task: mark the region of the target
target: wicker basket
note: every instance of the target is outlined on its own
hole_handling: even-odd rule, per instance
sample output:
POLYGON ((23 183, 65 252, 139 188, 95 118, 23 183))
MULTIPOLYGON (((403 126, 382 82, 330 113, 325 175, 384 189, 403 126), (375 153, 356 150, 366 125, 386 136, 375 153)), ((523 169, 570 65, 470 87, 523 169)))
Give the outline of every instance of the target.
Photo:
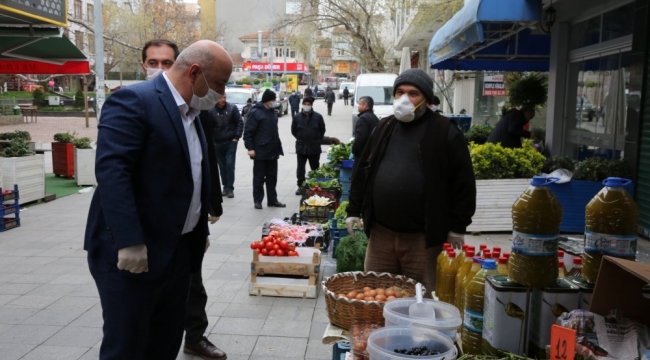
POLYGON ((337 294, 346 294, 351 291, 355 291, 367 286, 373 288, 378 288, 399 287, 409 293, 409 296, 415 296, 415 289, 416 281, 404 276, 387 273, 363 272, 347 272, 339 273, 329 277, 322 282, 323 293, 326 301, 326 310, 331 323, 343 329, 349 330, 354 322, 359 321, 365 321, 383 326, 384 324, 383 310, 384 302, 374 301, 351 300, 344 297, 337 296, 337 294))

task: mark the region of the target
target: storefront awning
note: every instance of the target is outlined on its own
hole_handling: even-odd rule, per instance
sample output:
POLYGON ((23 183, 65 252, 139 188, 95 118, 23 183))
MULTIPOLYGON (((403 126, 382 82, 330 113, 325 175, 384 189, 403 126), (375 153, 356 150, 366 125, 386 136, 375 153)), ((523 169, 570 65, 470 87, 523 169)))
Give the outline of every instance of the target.
POLYGON ((550 35, 542 33, 538 28, 538 23, 542 16, 542 0, 471 0, 446 23, 433 37, 428 51, 431 68, 437 69, 460 70, 538 71, 549 71, 550 35))
POLYGON ((0 30, 0 74, 60 74, 79 75, 90 74, 90 68, 88 60, 84 54, 65 36, 45 37, 19 35, 3 36, 0 30))

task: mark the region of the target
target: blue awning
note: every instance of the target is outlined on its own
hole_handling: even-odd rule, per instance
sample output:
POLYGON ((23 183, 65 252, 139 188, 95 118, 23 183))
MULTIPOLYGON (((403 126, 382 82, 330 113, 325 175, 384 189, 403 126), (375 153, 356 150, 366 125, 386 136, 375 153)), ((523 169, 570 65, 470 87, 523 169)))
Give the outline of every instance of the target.
POLYGON ((463 70, 539 71, 549 71, 550 35, 541 32, 538 24, 542 17, 542 0, 471 0, 446 23, 433 37, 429 47, 429 58, 432 69, 463 70))

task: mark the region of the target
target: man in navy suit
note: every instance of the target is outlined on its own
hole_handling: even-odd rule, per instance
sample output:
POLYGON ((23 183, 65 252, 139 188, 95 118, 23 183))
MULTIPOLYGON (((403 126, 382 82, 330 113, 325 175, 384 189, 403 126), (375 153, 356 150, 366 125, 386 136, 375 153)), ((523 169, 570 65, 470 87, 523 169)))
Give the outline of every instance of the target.
POLYGON ((191 272, 199 271, 206 245, 208 213, 210 201, 210 176, 205 135, 197 116, 200 110, 212 108, 223 94, 232 69, 232 62, 227 52, 215 42, 203 40, 193 44, 181 53, 169 71, 151 81, 126 87, 112 94, 103 106, 99 127, 95 173, 98 185, 90 206, 84 247, 88 252, 89 269, 97 285, 103 311, 104 335, 100 351, 100 359, 176 359, 181 344, 191 272))

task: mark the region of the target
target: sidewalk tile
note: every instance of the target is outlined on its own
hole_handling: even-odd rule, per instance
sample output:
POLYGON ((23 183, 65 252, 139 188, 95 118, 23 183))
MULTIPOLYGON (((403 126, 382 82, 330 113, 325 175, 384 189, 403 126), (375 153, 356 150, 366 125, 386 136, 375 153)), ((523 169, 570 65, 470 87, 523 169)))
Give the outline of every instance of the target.
POLYGON ((26 325, 25 325, 15 325, 0 335, 0 344, 29 344, 38 345, 44 342, 56 333, 63 327, 59 326, 26 325))
POLYGON ((22 324, 43 325, 59 325, 64 326, 69 324, 85 312, 85 309, 80 309, 69 308, 65 309, 48 309, 42 310, 22 322, 22 324))
POLYGON ((311 327, 311 320, 296 321, 294 320, 287 320, 280 318, 268 318, 260 333, 262 335, 283 337, 304 338, 308 338, 311 327))
POLYGON ((261 336, 260 336, 256 344, 252 354, 251 359, 263 359, 271 357, 284 358, 300 358, 304 360, 307 343, 307 338, 261 336))
POLYGON ((259 335, 265 321, 264 319, 251 319, 241 318, 221 317, 215 326, 212 330, 212 333, 219 334, 246 335, 259 335))
POLYGON ((101 328, 83 327, 65 327, 45 342, 44 345, 61 346, 75 346, 89 348, 93 347, 97 342, 102 341, 103 333, 101 328))
POLYGON ((43 345, 36 348, 26 355, 20 360, 41 360, 45 359, 52 360, 77 360, 85 353, 90 349, 88 348, 80 347, 58 346, 47 346, 43 345))
POLYGON ((243 355, 248 356, 252 353, 258 338, 257 336, 234 335, 216 334, 210 334, 208 337, 210 341, 214 343, 214 344, 228 355, 228 359, 231 359, 231 355, 243 355))
POLYGON ((2 354, 2 360, 17 360, 22 358, 26 354, 30 352, 36 345, 18 344, 0 344, 0 354, 2 354))
POLYGON ((311 322, 313 317, 314 311, 314 307, 304 307, 286 306, 287 304, 283 303, 282 298, 276 300, 268 315, 269 321, 278 320, 289 320, 296 321, 311 322))
POLYGON ((24 295, 4 305, 4 308, 28 308, 41 309, 46 307, 60 299, 60 297, 52 296, 40 296, 24 295))
POLYGON ((270 316, 269 312, 271 311, 272 306, 260 305, 244 304, 240 304, 233 302, 228 305, 221 315, 221 317, 233 317, 246 318, 261 319, 265 319, 270 316))
POLYGON ((39 311, 38 309, 31 309, 5 308, 4 306, 0 308, 0 324, 18 324, 30 317, 39 311))

